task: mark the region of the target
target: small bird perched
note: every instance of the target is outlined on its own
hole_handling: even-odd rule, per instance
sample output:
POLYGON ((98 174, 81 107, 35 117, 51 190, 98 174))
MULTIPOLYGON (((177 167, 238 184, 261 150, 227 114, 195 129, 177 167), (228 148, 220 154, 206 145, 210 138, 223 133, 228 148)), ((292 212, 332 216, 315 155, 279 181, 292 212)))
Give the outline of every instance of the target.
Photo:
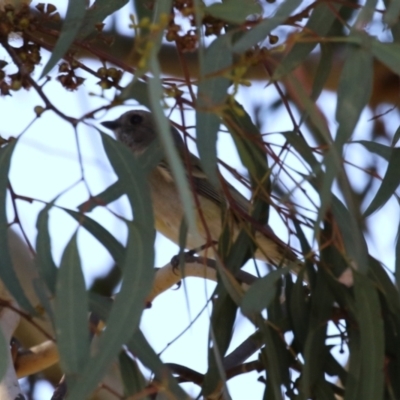
MULTIPOLYGON (((199 240, 189 233, 185 245, 192 250, 207 244, 208 233, 213 241, 218 241, 222 230, 221 223, 221 213, 227 209, 227 202, 223 194, 217 191, 207 178, 202 169, 199 158, 190 153, 185 157, 185 147, 182 138, 176 129, 171 125, 172 136, 179 154, 190 176, 190 182, 197 198, 201 211, 196 210, 199 231, 204 239, 199 240), (190 163, 190 168, 187 168, 187 159, 190 163), (204 228, 203 220, 208 225, 204 228)), ((181 221, 184 215, 182 203, 167 162, 163 159, 154 170, 148 175, 155 219, 156 229, 172 241, 178 244, 181 221)), ((157 130, 151 113, 143 110, 133 110, 122 114, 117 120, 101 122, 101 124, 115 133, 117 139, 129 147, 136 156, 141 155, 157 137, 157 130)), ((287 260, 295 261, 296 257, 289 247, 276 236, 270 227, 266 226, 263 233, 256 231, 254 237, 258 248, 255 254, 256 258, 278 265, 283 263, 287 260)), ((247 213, 251 206, 250 202, 228 183, 224 182, 237 206, 247 213)), ((237 238, 240 228, 239 216, 235 214, 230 220, 233 231, 233 239, 237 238)))

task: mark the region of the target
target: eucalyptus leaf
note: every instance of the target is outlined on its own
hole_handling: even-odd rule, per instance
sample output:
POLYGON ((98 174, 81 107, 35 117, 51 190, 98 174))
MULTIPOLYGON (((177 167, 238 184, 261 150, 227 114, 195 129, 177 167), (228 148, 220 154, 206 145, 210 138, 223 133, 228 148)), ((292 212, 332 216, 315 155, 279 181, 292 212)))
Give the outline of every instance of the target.
POLYGON ((4 147, 0 149, 0 224, 0 255, 0 278, 3 282, 5 286, 20 306, 31 314, 35 314, 35 310, 30 303, 26 295, 16 274, 13 264, 8 243, 8 235, 7 206, 7 189, 9 181, 9 174, 11 159, 17 143, 19 141, 15 140, 4 147))
POLYGON ((239 24, 245 21, 247 17, 253 14, 261 14, 262 10, 261 6, 254 0, 243 0, 239 1, 233 0, 226 0, 222 3, 214 3, 207 7, 204 11, 209 14, 216 18, 226 21, 239 24))
POLYGON ((86 6, 87 4, 86 0, 69 0, 66 15, 59 38, 51 54, 50 58, 43 69, 40 79, 42 78, 50 72, 57 63, 67 52, 77 36, 85 17, 86 6))
POLYGON ((60 362, 64 372, 68 375, 75 375, 82 371, 85 364, 89 356, 89 336, 88 313, 88 303, 85 284, 77 244, 77 234, 75 233, 67 245, 62 256, 61 264, 58 272, 56 289, 55 308, 55 324, 57 336, 57 343, 60 356, 60 362))
POLYGON ((130 0, 115 0, 111 1, 107 0, 95 0, 91 7, 86 11, 83 23, 79 30, 78 36, 80 40, 84 39, 92 33, 96 31, 96 24, 102 23, 106 18, 127 4, 130 0))
POLYGON ((400 166, 400 148, 393 148, 390 158, 388 162, 388 166, 385 174, 377 192, 373 199, 365 211, 363 216, 367 217, 380 208, 392 197, 398 187, 400 183, 400 177, 398 173, 400 166))
POLYGON ((263 309, 267 308, 275 296, 277 288, 276 287, 276 283, 283 275, 289 271, 288 267, 274 271, 271 272, 264 277, 256 281, 249 289, 244 296, 241 305, 241 310, 244 314, 248 316, 257 313, 261 312, 263 309))
POLYGON ((46 284, 50 293, 54 294, 58 270, 52 257, 51 246, 51 239, 48 224, 49 216, 48 214, 50 210, 54 205, 54 201, 45 206, 38 216, 36 225, 38 233, 36 240, 36 265, 40 276, 46 284))

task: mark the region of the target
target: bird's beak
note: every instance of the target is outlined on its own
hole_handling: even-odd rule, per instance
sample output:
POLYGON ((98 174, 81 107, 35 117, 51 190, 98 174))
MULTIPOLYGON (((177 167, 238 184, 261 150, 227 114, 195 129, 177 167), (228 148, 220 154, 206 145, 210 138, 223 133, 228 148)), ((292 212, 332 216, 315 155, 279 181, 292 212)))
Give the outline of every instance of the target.
POLYGON ((102 125, 107 128, 111 130, 113 130, 117 129, 120 125, 118 120, 113 120, 115 121, 107 121, 101 122, 101 126, 102 125))

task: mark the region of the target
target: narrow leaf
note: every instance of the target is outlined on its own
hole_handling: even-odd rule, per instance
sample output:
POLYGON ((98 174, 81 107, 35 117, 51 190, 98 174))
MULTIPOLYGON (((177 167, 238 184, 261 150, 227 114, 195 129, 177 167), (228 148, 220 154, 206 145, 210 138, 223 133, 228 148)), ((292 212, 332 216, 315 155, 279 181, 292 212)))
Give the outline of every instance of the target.
POLYGON ((371 49, 373 55, 396 74, 400 75, 400 43, 382 43, 373 39, 371 49))
POLYGON ((261 6, 253 0, 243 0, 239 1, 235 0, 227 0, 222 3, 214 3, 205 9, 205 13, 209 14, 218 19, 234 23, 240 24, 244 22, 249 15, 254 14, 261 14, 262 10, 261 6))
MULTIPOLYGON (((353 133, 361 113, 369 101, 372 92, 373 70, 372 57, 369 51, 361 47, 350 46, 341 75, 338 90, 338 95, 336 113, 336 119, 339 125, 335 142, 338 152, 341 153, 341 149, 353 133)), ((363 45, 367 46, 369 39, 365 36, 361 36, 366 43, 363 45)))
POLYGON ((85 16, 86 0, 69 0, 68 5, 67 12, 59 38, 51 54, 51 56, 44 68, 40 77, 42 78, 51 71, 56 64, 66 53, 75 39, 83 22, 85 16))
POLYGON ((38 232, 36 242, 36 265, 40 276, 47 286, 51 294, 54 295, 58 269, 57 268, 52 257, 51 246, 51 240, 48 223, 49 217, 48 213, 55 203, 51 202, 45 206, 38 216, 36 226, 38 232))
POLYGON ((154 260, 154 252, 153 248, 154 238, 154 231, 152 227, 141 226, 136 222, 127 223, 129 232, 126 254, 123 267, 124 274, 121 289, 116 298, 107 321, 107 328, 102 335, 99 342, 99 351, 85 365, 79 383, 71 387, 67 398, 71 399, 86 398, 96 386, 113 360, 117 357, 122 345, 128 341, 138 326, 145 304, 145 298, 150 290, 154 274, 153 264, 154 260))
POLYGON ((354 273, 355 282, 354 289, 357 308, 357 320, 359 328, 361 345, 360 349, 361 357, 361 369, 360 382, 362 382, 360 389, 360 398, 364 400, 378 400, 383 399, 384 389, 384 335, 380 304, 377 292, 370 280, 367 277, 354 273))
POLYGON ((103 22, 105 18, 109 16, 127 4, 129 0, 115 0, 111 1, 107 0, 96 0, 92 5, 86 12, 83 22, 78 34, 79 39, 84 39, 92 33, 97 32, 96 25, 103 22))
POLYGON ((394 148, 391 155, 389 160, 387 169, 380 186, 375 196, 368 207, 364 213, 365 218, 383 206, 393 195, 398 187, 400 183, 400 174, 398 173, 400 166, 400 148, 394 148))
MULTIPOLYGON (((314 8, 310 17, 304 28, 304 34, 312 33, 312 37, 318 37, 320 38, 326 36, 331 28, 342 6, 341 4, 336 4, 321 2, 314 8)), ((318 43, 318 40, 310 43, 296 43, 278 66, 273 75, 273 79, 277 80, 286 75, 299 65, 308 56, 318 43)))
POLYGON ((179 385, 169 370, 161 361, 157 354, 150 345, 142 332, 138 329, 134 334, 127 344, 128 349, 139 359, 144 366, 154 373, 156 379, 164 386, 166 391, 172 395, 169 397, 177 400, 189 400, 191 397, 187 395, 179 385))
POLYGON ((90 213, 95 207, 100 206, 105 206, 119 199, 124 193, 123 185, 118 181, 117 181, 97 195, 89 199, 77 207, 80 212, 90 213))
POLYGON ((230 68, 232 63, 231 40, 231 35, 223 35, 218 38, 205 50, 203 60, 201 64, 201 77, 198 92, 196 116, 196 125, 197 145, 203 169, 216 188, 220 186, 217 176, 217 159, 216 146, 217 134, 220 124, 220 117, 214 112, 224 104, 227 96, 227 90, 230 84, 230 80, 223 76, 208 76, 220 73, 225 69, 230 68))
POLYGON ((55 322, 58 348, 60 355, 60 362, 64 372, 69 375, 80 373, 89 356, 89 337, 88 314, 88 303, 84 279, 79 255, 77 245, 77 234, 75 233, 66 247, 62 256, 61 264, 58 273, 56 289, 55 310, 55 322))
POLYGON ((90 233, 108 250, 110 254, 114 259, 118 266, 122 266, 124 258, 125 252, 124 248, 115 238, 115 237, 97 222, 89 217, 78 212, 64 208, 64 212, 65 211, 90 233))
POLYGON ((9 292, 10 292, 20 306, 31 314, 36 313, 25 294, 14 269, 8 244, 8 225, 6 207, 7 209, 7 190, 9 173, 11 158, 17 142, 16 140, 7 145, 0 150, 0 224, 0 278, 9 292))
POLYGON ((277 288, 276 287, 276 282, 280 279, 282 275, 289 271, 288 267, 282 269, 276 270, 269 273, 264 277, 256 281, 249 289, 245 294, 242 301, 241 306, 241 310, 244 314, 248 316, 252 314, 261 312, 264 309, 268 307, 275 296, 277 288))
POLYGON ((270 32, 284 22, 290 15, 302 2, 299 0, 287 0, 281 4, 273 17, 265 19, 244 34, 234 43, 233 48, 234 53, 243 53, 258 43, 266 39, 270 32))

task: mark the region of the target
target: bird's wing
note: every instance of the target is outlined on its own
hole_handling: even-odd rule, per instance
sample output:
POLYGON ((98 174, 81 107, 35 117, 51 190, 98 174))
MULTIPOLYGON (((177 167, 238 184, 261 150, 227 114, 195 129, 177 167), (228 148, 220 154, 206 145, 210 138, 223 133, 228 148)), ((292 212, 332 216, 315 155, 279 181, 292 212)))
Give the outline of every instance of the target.
MULTIPOLYGON (((226 200, 222 193, 216 190, 215 188, 208 179, 201 166, 200 161, 196 156, 190 153, 189 155, 190 169, 187 168, 188 174, 190 170, 190 176, 187 177, 192 183, 197 194, 206 198, 214 202, 218 205, 225 204, 226 200)), ((232 185, 227 182, 226 181, 224 186, 228 188, 231 196, 238 206, 242 208, 245 212, 249 212, 249 204, 248 200, 235 189, 232 185)), ((167 162, 163 159, 158 166, 159 169, 167 179, 171 181, 173 180, 170 168, 167 162)), ((181 157, 185 164, 185 157, 181 157)))

